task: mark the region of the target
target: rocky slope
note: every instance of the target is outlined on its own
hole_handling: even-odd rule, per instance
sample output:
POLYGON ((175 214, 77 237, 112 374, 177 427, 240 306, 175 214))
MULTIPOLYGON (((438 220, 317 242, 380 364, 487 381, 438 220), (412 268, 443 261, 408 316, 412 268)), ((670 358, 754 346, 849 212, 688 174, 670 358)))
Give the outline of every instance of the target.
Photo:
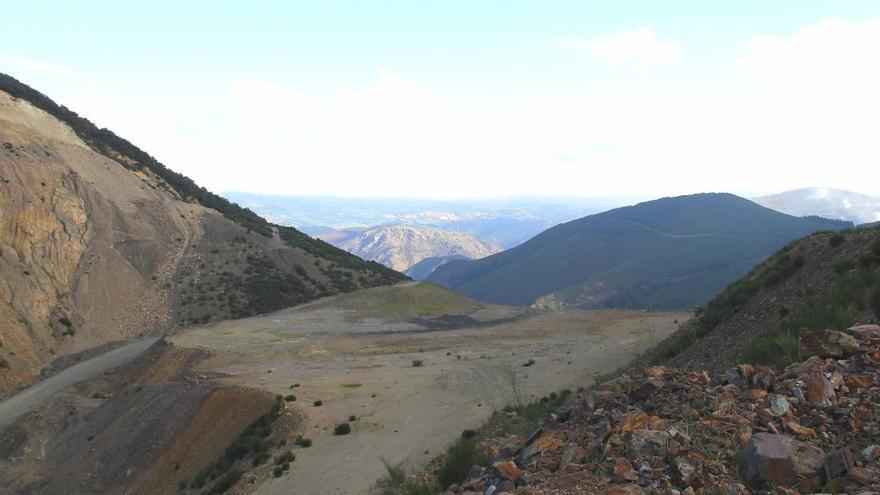
POLYGON ((518 246, 480 260, 451 262, 437 268, 427 279, 480 300, 497 303, 552 307, 573 306, 590 308, 601 307, 672 309, 690 308, 703 303, 788 242, 817 231, 843 228, 852 224, 815 218, 797 218, 765 208, 745 199, 728 194, 700 194, 651 201, 586 217, 551 228, 518 246))
MULTIPOLYGON (((463 483, 448 487, 446 494, 477 493, 552 495, 592 493, 612 495, 673 494, 736 494, 875 493, 880 489, 880 421, 877 414, 880 385, 880 325, 853 327, 846 332, 822 337, 831 347, 814 347, 815 356, 781 370, 742 364, 718 376, 654 366, 634 375, 622 375, 589 391, 575 394, 526 440, 511 436, 485 438, 479 445, 487 451, 484 465, 471 468, 463 483)), ((509 411, 498 422, 516 421, 516 412, 509 411)))
POLYGON ((429 227, 402 225, 384 225, 363 229, 347 229, 321 234, 320 238, 336 246, 365 259, 373 260, 398 271, 404 271, 427 258, 459 256, 470 259, 479 259, 501 251, 500 247, 494 243, 482 241, 472 235, 429 227))
POLYGON ((856 224, 870 223, 880 220, 880 198, 865 195, 846 190, 823 187, 815 187, 794 190, 772 195, 755 198, 755 202, 769 208, 788 214, 798 216, 819 216, 850 221, 856 224))
POLYGON ((130 143, 80 117, 9 76, 0 76, 0 276, 0 398, 34 379, 43 365, 60 355, 176 325, 262 313, 326 295, 364 287, 394 283, 406 278, 377 264, 364 261, 288 227, 273 226, 261 218, 195 185, 192 181, 168 169, 130 143))

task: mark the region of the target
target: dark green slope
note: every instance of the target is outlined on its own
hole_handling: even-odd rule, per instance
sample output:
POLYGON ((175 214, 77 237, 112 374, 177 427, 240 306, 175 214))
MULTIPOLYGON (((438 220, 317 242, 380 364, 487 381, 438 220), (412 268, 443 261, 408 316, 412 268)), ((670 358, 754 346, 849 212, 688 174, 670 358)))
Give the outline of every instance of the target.
POLYGON ((427 279, 484 301, 511 304, 530 304, 544 295, 556 293, 568 303, 586 307, 640 307, 662 309, 687 308, 701 304, 789 241, 819 231, 850 227, 851 223, 815 218, 797 218, 768 209, 735 195, 714 193, 659 199, 586 217, 554 227, 517 247, 480 260, 451 262, 438 268, 427 279))

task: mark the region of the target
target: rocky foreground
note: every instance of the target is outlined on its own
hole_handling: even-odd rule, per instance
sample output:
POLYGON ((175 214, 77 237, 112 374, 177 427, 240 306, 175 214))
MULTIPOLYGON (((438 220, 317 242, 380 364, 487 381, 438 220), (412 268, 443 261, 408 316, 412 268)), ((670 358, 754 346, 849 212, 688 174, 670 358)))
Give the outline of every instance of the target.
POLYGON ((445 494, 581 494, 743 494, 776 493, 791 494, 825 492, 859 494, 880 492, 880 325, 863 325, 844 332, 803 331, 802 340, 807 360, 780 370, 742 364, 719 376, 656 367, 621 377, 578 395, 522 444, 511 437, 490 439, 484 443, 494 459, 491 468, 473 467, 464 484, 450 487, 445 494))

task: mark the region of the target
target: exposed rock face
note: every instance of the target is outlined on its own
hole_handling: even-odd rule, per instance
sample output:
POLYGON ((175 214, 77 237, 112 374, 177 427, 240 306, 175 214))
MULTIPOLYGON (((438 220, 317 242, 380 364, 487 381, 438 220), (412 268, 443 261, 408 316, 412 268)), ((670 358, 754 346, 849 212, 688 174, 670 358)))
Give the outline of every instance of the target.
POLYGON ((170 323, 169 282, 204 209, 180 201, 164 189, 156 187, 157 179, 144 172, 136 175, 113 160, 90 149, 67 126, 25 102, 0 92, 0 173, 0 251, 0 321, 1 354, 9 370, 0 373, 0 393, 9 393, 16 385, 32 378, 42 363, 59 353, 77 350, 109 340, 129 337, 170 323))
POLYGON ((43 365, 60 355, 182 324, 192 324, 264 313, 332 294, 403 281, 407 278, 380 265, 367 262, 288 227, 273 226, 256 215, 214 195, 163 166, 127 141, 101 129, 4 74, 0 78, 0 123, 0 399, 36 378, 43 365))
POLYGON ((482 241, 469 234, 428 227, 421 227, 402 225, 390 225, 367 228, 335 231, 319 236, 324 240, 361 257, 379 262, 397 271, 404 271, 426 258, 459 256, 471 259, 479 259, 501 251, 500 247, 493 243, 482 241))

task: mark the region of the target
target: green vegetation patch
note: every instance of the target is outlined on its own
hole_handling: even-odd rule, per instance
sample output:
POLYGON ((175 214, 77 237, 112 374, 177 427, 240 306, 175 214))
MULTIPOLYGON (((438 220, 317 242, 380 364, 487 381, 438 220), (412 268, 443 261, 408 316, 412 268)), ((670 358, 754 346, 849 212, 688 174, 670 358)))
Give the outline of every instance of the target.
POLYGON ((221 457, 198 473, 189 483, 190 488, 200 490, 210 482, 216 480, 205 493, 214 494, 223 493, 236 483, 243 473, 237 466, 243 460, 249 456, 253 457, 251 464, 252 468, 264 462, 268 457, 267 451, 272 447, 272 443, 268 438, 271 434, 273 424, 280 414, 281 410, 281 399, 279 395, 268 412, 249 425, 225 450, 221 457))
POLYGON ((424 283, 381 287, 374 288, 344 295, 317 306, 350 310, 360 318, 378 318, 394 321, 405 320, 415 316, 430 317, 448 315, 468 314, 485 307, 483 304, 434 284, 424 283))

